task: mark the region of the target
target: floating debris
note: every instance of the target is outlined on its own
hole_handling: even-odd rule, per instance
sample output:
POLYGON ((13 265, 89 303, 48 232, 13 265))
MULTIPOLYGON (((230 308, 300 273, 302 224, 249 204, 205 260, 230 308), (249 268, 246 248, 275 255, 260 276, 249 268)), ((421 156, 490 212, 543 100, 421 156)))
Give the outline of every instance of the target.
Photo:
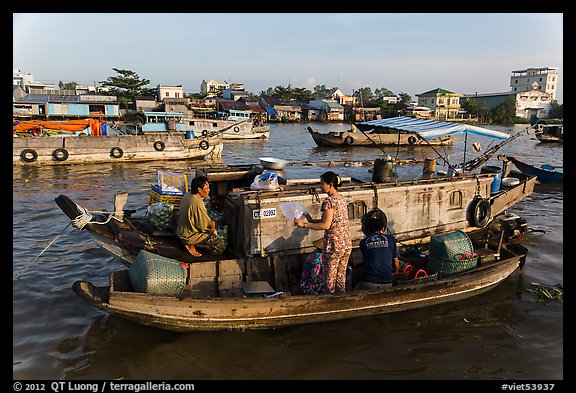
POLYGON ((527 288, 526 291, 534 293, 537 295, 537 301, 553 301, 551 300, 563 301, 563 289, 562 285, 558 284, 554 286, 547 286, 542 284, 536 283, 531 283, 535 288, 527 288))

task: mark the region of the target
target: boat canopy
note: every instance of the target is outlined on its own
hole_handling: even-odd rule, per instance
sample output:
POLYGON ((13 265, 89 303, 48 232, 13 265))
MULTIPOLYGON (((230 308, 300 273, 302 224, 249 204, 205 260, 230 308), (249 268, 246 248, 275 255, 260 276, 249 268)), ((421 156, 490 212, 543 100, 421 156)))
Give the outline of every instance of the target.
POLYGON ((444 121, 429 120, 404 116, 398 117, 358 122, 356 124, 374 127, 384 127, 403 131, 416 133, 420 137, 425 140, 429 140, 439 138, 448 135, 468 133, 488 137, 499 140, 506 140, 511 136, 506 133, 471 125, 444 121))
POLYGON ((82 131, 90 127, 91 135, 102 135, 102 126, 105 124, 98 120, 89 118, 91 119, 76 119, 59 121, 57 120, 23 120, 21 121, 13 120, 13 132, 21 132, 43 128, 51 130, 71 131, 73 132, 82 131))

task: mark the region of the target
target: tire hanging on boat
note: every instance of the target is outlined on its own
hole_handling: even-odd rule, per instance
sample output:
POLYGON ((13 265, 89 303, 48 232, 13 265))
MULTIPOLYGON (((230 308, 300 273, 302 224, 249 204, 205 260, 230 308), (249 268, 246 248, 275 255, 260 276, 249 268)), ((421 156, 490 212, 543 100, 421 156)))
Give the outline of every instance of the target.
POLYGON ((202 150, 207 150, 209 147, 209 142, 207 140, 204 140, 200 141, 199 145, 202 150))
POLYGON ((415 145, 417 142, 417 138, 414 136, 409 136, 408 139, 408 143, 411 145, 415 145))
POLYGON ((468 220, 470 224, 478 228, 482 228, 486 226, 490 220, 491 216, 491 209, 489 201, 477 195, 471 202, 468 211, 468 220))
POLYGON ((348 136, 344 139, 344 143, 347 145, 351 145, 354 144, 354 138, 352 136, 348 136))
POLYGON ((155 143, 154 141, 154 149, 157 151, 163 151, 165 149, 165 145, 164 142, 160 141, 156 141, 155 143))
POLYGON ((36 161, 38 157, 38 153, 35 150, 31 149, 25 149, 21 152, 20 156, 22 160, 29 163, 32 162, 36 161))
POLYGON ((53 150, 52 155, 53 159, 57 161, 65 161, 69 156, 69 154, 67 150, 63 148, 60 148, 53 150))
POLYGON ((205 128, 204 130, 202 130, 201 135, 202 137, 206 137, 208 136, 208 132, 205 128))
POLYGON ((113 147, 110 151, 110 156, 114 158, 121 158, 123 155, 123 150, 119 147, 113 147))
POLYGON ((234 132, 238 133, 240 130, 238 126, 236 126, 233 128, 234 132))

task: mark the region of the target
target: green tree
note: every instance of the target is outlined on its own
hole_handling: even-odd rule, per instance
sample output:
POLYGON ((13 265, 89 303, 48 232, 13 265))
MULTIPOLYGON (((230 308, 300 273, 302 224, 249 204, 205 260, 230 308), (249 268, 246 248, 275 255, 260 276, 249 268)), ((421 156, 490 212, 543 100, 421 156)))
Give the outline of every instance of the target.
POLYGON ((555 99, 551 104, 551 109, 548 115, 549 118, 554 119, 563 119, 563 104, 559 104, 555 99))
POLYGON ((282 86, 276 86, 273 90, 273 94, 271 94, 284 102, 289 102, 291 99, 292 94, 290 85, 286 88, 282 86))
POLYGON ((301 87, 303 88, 294 88, 293 91, 293 97, 295 101, 303 103, 308 103, 312 98, 313 94, 311 90, 301 87))
POLYGON ((313 89, 313 98, 318 99, 322 99, 327 97, 330 96, 331 89, 327 89, 325 85, 316 85, 313 89))
POLYGON ((380 102, 380 106, 382 118, 386 118, 393 117, 397 116, 398 112, 398 108, 397 108, 396 104, 392 105, 388 102, 383 100, 380 102))
POLYGON ((77 85, 77 83, 75 82, 69 82, 65 83, 61 81, 59 81, 58 85, 60 89, 65 90, 75 90, 77 85))
POLYGON ((149 89, 144 88, 150 83, 150 80, 140 78, 138 74, 130 70, 127 70, 114 68, 112 69, 120 75, 110 77, 106 80, 100 82, 102 87, 107 87, 110 94, 117 96, 119 101, 127 104, 133 102, 135 97, 139 95, 147 95, 149 89))
POLYGON ((507 98, 504 102, 491 109, 489 113, 490 119, 489 118, 490 123, 502 125, 506 126, 510 126, 514 125, 515 114, 516 110, 515 105, 515 98, 516 97, 512 96, 507 98))
POLYGON ((400 92, 398 96, 400 102, 404 104, 408 104, 411 100, 412 99, 411 96, 404 92, 400 92))
POLYGON ((352 94, 356 98, 356 102, 362 107, 374 107, 379 106, 372 92, 370 87, 365 87, 357 90, 352 94))
POLYGON ((392 92, 392 91, 386 88, 378 88, 374 91, 374 95, 376 99, 380 100, 384 97, 396 97, 396 94, 392 92))
POLYGON ((487 124, 490 120, 488 105, 485 101, 479 100, 475 98, 468 98, 461 102, 461 106, 469 115, 477 117, 479 122, 487 124))

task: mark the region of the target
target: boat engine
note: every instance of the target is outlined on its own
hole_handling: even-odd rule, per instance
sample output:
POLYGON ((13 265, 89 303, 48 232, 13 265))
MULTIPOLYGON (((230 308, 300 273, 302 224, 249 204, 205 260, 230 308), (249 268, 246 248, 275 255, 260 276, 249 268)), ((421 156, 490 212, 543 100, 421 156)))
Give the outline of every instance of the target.
POLYGON ((501 228, 504 234, 504 241, 508 242, 516 240, 525 234, 527 230, 527 221, 515 214, 511 213, 507 213, 500 217, 499 220, 501 228))

